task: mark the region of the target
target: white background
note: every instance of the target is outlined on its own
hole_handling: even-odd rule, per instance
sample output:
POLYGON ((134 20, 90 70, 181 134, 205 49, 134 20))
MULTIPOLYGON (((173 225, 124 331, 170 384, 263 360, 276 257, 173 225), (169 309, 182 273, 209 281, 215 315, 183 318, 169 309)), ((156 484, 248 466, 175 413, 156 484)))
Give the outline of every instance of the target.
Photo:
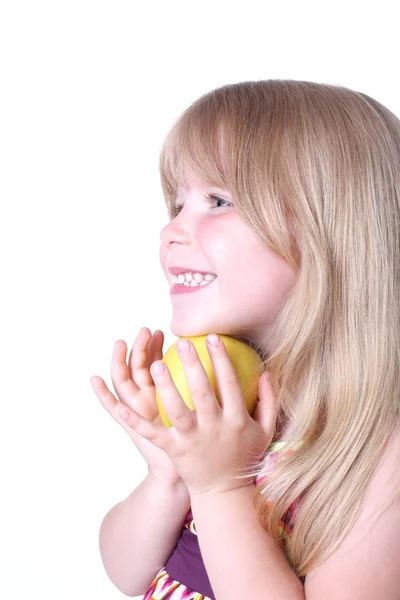
POLYGON ((218 86, 239 81, 272 78, 307 80, 343 85, 370 94, 400 116, 398 77, 398 20, 393 16, 395 2, 278 3, 258 2, 122 1, 112 0, 25 1, 11 0, 0 3, 0 119, 1 383, 0 597, 6 600, 33 598, 43 600, 117 600, 124 597, 105 575, 98 548, 98 528, 106 512, 136 487, 147 471, 144 463, 130 439, 102 408, 90 386, 91 375, 102 375, 110 385, 110 362, 114 341, 122 337, 130 346, 142 326, 165 331, 165 351, 175 339, 169 328, 171 313, 168 286, 158 262, 159 232, 167 220, 158 173, 158 155, 164 137, 177 116, 200 95, 218 86))

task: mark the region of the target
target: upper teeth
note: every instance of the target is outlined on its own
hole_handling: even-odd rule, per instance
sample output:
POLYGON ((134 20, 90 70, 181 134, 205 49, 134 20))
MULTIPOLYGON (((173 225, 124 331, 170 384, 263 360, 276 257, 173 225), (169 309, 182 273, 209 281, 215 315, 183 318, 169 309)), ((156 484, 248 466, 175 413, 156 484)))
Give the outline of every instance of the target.
POLYGON ((178 275, 173 276, 173 285, 182 284, 188 286, 206 285, 217 277, 213 274, 206 274, 204 275, 198 272, 194 273, 191 272, 181 273, 178 275))

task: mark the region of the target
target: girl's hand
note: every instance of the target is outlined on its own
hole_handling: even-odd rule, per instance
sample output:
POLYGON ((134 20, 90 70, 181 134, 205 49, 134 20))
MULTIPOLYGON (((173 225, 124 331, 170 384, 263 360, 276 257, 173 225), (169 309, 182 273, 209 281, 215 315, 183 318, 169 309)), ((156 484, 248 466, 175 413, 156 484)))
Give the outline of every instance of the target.
POLYGON ((190 495, 211 491, 218 493, 241 487, 250 482, 250 478, 233 479, 239 475, 243 476, 249 467, 253 467, 260 459, 273 438, 276 416, 274 395, 270 386, 268 373, 264 371, 259 381, 259 402, 255 415, 262 424, 248 415, 233 365, 223 343, 219 340, 218 346, 207 345, 216 377, 220 402, 219 404, 193 344, 189 343, 189 351, 185 353, 177 348, 181 358, 196 410, 192 412, 185 404, 172 379, 167 367, 160 361, 153 362, 151 371, 164 406, 173 424, 169 429, 141 414, 131 406, 121 411, 122 417, 132 430, 150 442, 153 447, 165 452, 186 484, 190 495), (156 370, 159 365, 163 366, 164 372, 157 375, 156 370))
POLYGON ((93 376, 90 381, 94 391, 103 406, 107 411, 125 430, 131 438, 147 463, 150 474, 158 481, 173 483, 183 483, 171 461, 162 449, 156 447, 126 424, 121 417, 122 408, 131 408, 149 423, 155 426, 161 426, 161 422, 156 401, 154 382, 150 373, 149 368, 155 360, 161 360, 163 356, 162 348, 164 341, 164 335, 162 331, 158 330, 152 335, 150 330, 144 326, 135 340, 129 356, 128 365, 126 362, 127 346, 124 340, 118 340, 115 344, 112 358, 111 373, 113 386, 119 400, 114 395, 101 377, 93 376))

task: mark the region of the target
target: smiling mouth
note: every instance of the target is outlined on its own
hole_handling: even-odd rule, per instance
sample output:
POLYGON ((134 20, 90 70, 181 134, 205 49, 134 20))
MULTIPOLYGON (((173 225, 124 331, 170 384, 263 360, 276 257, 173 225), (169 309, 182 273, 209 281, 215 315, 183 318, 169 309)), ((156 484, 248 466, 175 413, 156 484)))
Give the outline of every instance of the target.
POLYGON ((188 274, 180 273, 173 276, 172 284, 177 285, 194 286, 192 287, 198 286, 205 285, 212 281, 217 277, 215 274, 207 273, 203 274, 203 273, 196 272, 194 273, 186 273, 188 274))
POLYGON ((188 293, 195 292, 207 287, 215 281, 217 277, 214 277, 214 279, 200 283, 190 284, 187 282, 180 284, 173 284, 170 290, 170 294, 174 295, 175 294, 183 294, 188 293))

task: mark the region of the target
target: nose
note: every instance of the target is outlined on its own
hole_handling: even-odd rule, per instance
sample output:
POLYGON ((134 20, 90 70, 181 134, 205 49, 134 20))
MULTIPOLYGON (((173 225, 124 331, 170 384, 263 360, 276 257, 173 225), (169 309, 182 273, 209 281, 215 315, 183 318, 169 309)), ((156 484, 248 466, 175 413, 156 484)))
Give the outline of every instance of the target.
POLYGON ((163 245, 167 247, 171 245, 171 243, 176 242, 182 244, 188 243, 190 236, 189 229, 186 222, 185 224, 182 218, 181 220, 181 215, 178 215, 166 225, 161 229, 160 236, 160 240, 163 245))

